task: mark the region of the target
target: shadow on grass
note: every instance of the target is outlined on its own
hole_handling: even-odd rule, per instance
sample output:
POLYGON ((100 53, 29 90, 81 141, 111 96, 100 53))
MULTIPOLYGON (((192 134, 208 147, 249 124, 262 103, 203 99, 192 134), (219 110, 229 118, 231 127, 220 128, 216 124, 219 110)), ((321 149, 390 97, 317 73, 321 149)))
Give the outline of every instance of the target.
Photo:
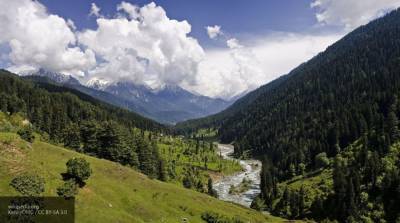
POLYGON ((86 185, 86 183, 82 181, 67 173, 62 173, 60 174, 62 177, 63 181, 67 181, 71 179, 73 179, 81 189, 82 188, 86 185))

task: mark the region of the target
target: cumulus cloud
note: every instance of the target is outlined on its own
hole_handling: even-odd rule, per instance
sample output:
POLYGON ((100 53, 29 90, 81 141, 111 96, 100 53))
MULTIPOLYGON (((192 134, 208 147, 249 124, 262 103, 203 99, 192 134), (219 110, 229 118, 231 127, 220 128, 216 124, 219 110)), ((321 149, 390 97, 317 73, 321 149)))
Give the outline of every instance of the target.
POLYGON ((254 41, 242 43, 240 48, 216 49, 206 51, 206 59, 200 63, 199 67, 198 84, 191 89, 209 96, 214 97, 230 98, 241 92, 254 89, 261 85, 273 80, 282 75, 287 73, 294 68, 314 56, 339 39, 343 35, 308 35, 285 33, 278 33, 271 35, 257 38, 254 41))
MULTIPOLYGON (((284 33, 261 37, 254 40, 232 38, 225 35, 219 26, 207 27, 207 32, 212 39, 218 39, 227 44, 225 48, 204 50, 194 37, 190 37, 191 25, 186 21, 179 21, 169 18, 163 8, 152 3, 140 7, 123 1, 116 8, 116 15, 110 18, 105 18, 100 15, 100 9, 93 3, 91 15, 96 16, 97 28, 77 31, 72 20, 66 20, 56 15, 49 13, 43 5, 36 1, 26 0, 16 0, 12 1, 0 0, 0 7, 8 9, 0 12, 0 48, 7 49, 2 51, 1 59, 14 72, 43 68, 52 71, 84 76, 83 80, 97 80, 101 82, 130 80, 138 84, 146 84, 156 88, 166 84, 177 85, 207 96, 229 98, 241 92, 253 89, 287 72, 324 49, 340 37, 339 35, 316 36, 284 33)), ((313 2, 322 14, 323 0, 313 2)))
POLYGON ((101 61, 96 68, 89 71, 89 78, 95 78, 108 81, 125 80, 132 80, 139 84, 147 84, 153 87, 157 87, 166 84, 173 84, 178 85, 184 83, 195 84, 198 64, 204 57, 204 53, 202 48, 194 38, 187 36, 191 31, 191 25, 186 21, 179 21, 168 18, 163 8, 153 3, 140 7, 124 2, 123 2, 116 7, 122 14, 114 18, 109 19, 105 18, 97 18, 97 24, 98 26, 96 30, 86 30, 78 34, 78 38, 80 43, 93 50, 97 56, 101 58, 101 61))
POLYGON ((392 10, 400 6, 400 0, 313 0, 310 7, 317 9, 316 17, 318 21, 323 24, 330 25, 334 25, 343 26, 347 29, 352 29, 357 27, 357 26, 365 24, 371 20, 380 16, 381 16, 388 11, 392 10))
POLYGON ((214 26, 208 26, 206 27, 207 33, 209 37, 209 38, 214 39, 223 34, 221 30, 221 26, 216 25, 214 26))
POLYGON ((76 39, 71 27, 73 27, 72 23, 67 21, 59 16, 48 13, 43 5, 36 1, 26 0, 13 0, 15 1, 0 0, 0 7, 7 10, 0 10, 0 44, 7 44, 10 49, 8 55, 10 61, 12 65, 9 69, 15 72, 20 72, 26 69, 36 69, 40 67, 53 71, 83 75, 85 71, 95 64, 95 57, 93 52, 89 49, 83 51, 76 44, 76 39))
POLYGON ((90 16, 100 17, 100 10, 101 10, 95 3, 91 3, 91 9, 89 15, 90 16))

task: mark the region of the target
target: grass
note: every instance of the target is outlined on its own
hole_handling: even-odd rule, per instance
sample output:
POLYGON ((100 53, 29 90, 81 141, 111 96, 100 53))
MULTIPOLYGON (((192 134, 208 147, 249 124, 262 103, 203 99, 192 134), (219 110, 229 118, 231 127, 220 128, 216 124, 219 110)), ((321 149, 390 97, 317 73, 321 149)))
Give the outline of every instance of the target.
POLYGON ((333 187, 332 173, 332 169, 327 169, 323 170, 320 170, 306 174, 305 176, 300 176, 280 184, 280 187, 283 188, 286 186, 293 191, 299 191, 302 186, 305 191, 306 197, 305 201, 313 201, 316 197, 321 196, 325 196, 330 193, 333 187))
POLYGON ((9 186, 9 182, 16 176, 20 174, 36 174, 44 178, 46 183, 44 196, 56 196, 56 188, 63 184, 61 173, 65 173, 67 160, 74 157, 82 157, 90 162, 93 173, 84 188, 80 189, 76 199, 76 222, 94 222, 98 223, 105 222, 181 222, 184 217, 190 222, 203 222, 200 215, 209 210, 228 217, 238 216, 246 222, 284 222, 283 219, 265 215, 250 209, 230 203, 224 202, 204 194, 185 189, 177 185, 150 179, 146 176, 131 169, 109 161, 88 156, 81 154, 37 140, 33 143, 29 144, 22 140, 14 133, 0 133, 0 196, 19 195, 16 191, 9 186))
POLYGON ((218 136, 218 130, 213 128, 204 128, 197 130, 197 131, 194 135, 195 137, 200 138, 206 141, 217 141, 218 139, 217 134, 218 136))
POLYGON ((200 141, 197 150, 196 147, 197 142, 194 140, 180 139, 182 138, 165 137, 160 141, 158 145, 160 153, 164 160, 171 165, 171 163, 175 163, 176 174, 177 178, 170 180, 178 184, 182 184, 182 179, 185 166, 186 167, 192 166, 197 168, 200 172, 204 183, 206 185, 209 175, 230 175, 242 171, 241 165, 236 161, 223 159, 216 151, 216 145, 213 143, 211 148, 210 142, 206 142, 200 141))

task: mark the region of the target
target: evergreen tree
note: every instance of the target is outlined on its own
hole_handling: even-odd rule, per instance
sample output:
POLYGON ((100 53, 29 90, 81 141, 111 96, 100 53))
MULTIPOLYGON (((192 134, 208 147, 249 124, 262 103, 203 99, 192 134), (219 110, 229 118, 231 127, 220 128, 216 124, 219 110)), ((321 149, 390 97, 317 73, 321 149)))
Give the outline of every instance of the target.
POLYGON ((207 192, 209 195, 217 198, 218 196, 217 192, 214 188, 213 190, 213 181, 209 176, 207 186, 207 192))
POLYGON ((298 207, 299 217, 301 218, 305 216, 306 204, 305 200, 306 194, 305 189, 304 191, 304 186, 301 186, 299 193, 298 207))
POLYGON ((387 121, 389 130, 390 138, 391 142, 393 142, 393 143, 399 140, 400 138, 400 132, 398 127, 399 123, 398 119, 394 111, 390 111, 388 115, 387 121))
POLYGON ((81 152, 80 147, 81 149, 81 138, 79 128, 80 127, 76 124, 71 124, 65 128, 64 131, 63 136, 64 146, 75 150, 81 152))
POLYGON ((356 214, 357 206, 356 208, 355 198, 356 200, 355 195, 353 181, 352 177, 349 177, 349 182, 347 183, 346 194, 346 200, 347 206, 346 204, 347 210, 347 216, 355 216, 356 214))
POLYGON ((97 138, 98 130, 99 130, 97 124, 93 121, 86 121, 82 126, 80 130, 81 137, 83 145, 83 148, 86 153, 94 154, 98 154, 98 147, 99 147, 97 138))
POLYGON ((315 220, 319 220, 326 216, 324 207, 323 198, 321 196, 317 196, 315 200, 313 202, 310 208, 310 209, 315 220))
POLYGON ((153 149, 143 138, 137 138, 136 143, 138 150, 139 164, 140 162, 139 168, 142 172, 152 178, 156 177, 156 170, 155 172, 156 165, 154 164, 153 149))
POLYGON ((168 174, 166 164, 164 160, 160 158, 158 166, 159 168, 158 173, 159 171, 159 180, 164 181, 164 182, 168 181, 168 174))

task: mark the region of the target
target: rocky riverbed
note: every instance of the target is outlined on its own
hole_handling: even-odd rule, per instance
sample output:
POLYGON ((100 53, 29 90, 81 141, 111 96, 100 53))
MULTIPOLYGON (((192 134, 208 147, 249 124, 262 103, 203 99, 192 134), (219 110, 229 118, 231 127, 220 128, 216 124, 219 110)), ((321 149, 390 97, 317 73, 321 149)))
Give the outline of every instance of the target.
POLYGON ((219 199, 233 202, 249 207, 252 201, 260 192, 260 180, 261 162, 257 160, 246 160, 236 159, 230 156, 234 150, 232 145, 218 144, 218 152, 222 155, 224 159, 235 160, 239 162, 243 169, 243 171, 239 173, 232 175, 223 177, 214 183, 213 187, 218 193, 219 199), (250 180, 251 183, 247 190, 241 193, 229 193, 231 186, 237 187, 243 182, 243 178, 244 179, 250 180))

